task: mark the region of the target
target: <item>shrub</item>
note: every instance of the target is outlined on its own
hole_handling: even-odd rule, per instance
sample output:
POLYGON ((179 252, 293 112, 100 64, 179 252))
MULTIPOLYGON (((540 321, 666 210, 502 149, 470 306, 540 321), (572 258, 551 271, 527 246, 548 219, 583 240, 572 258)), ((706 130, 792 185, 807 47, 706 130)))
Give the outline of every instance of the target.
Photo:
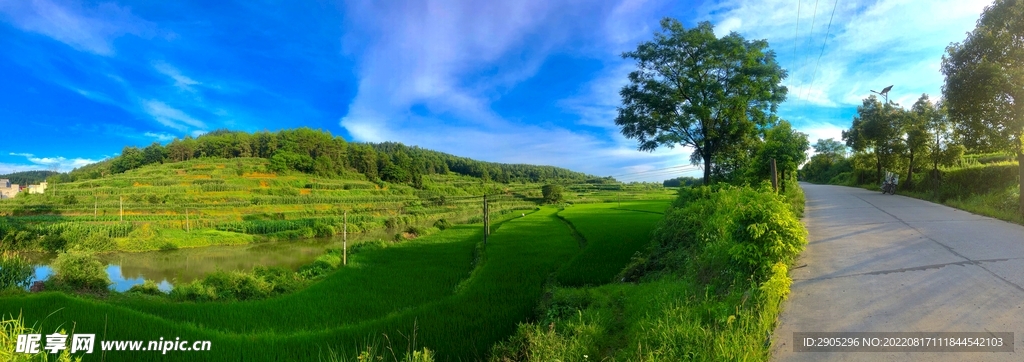
POLYGON ((718 287, 727 287, 750 277, 757 283, 763 282, 770 275, 775 264, 791 262, 806 243, 806 232, 785 197, 771 191, 770 186, 762 185, 760 189, 745 187, 704 187, 680 189, 677 199, 653 234, 653 241, 647 253, 636 257, 619 276, 632 282, 656 271, 691 273, 701 282, 714 284, 718 287))
POLYGON ((90 252, 78 250, 72 250, 59 254, 52 264, 55 274, 52 280, 57 286, 85 291, 101 292, 105 291, 111 283, 108 277, 103 264, 90 252))
POLYGON ((562 193, 563 189, 561 185, 548 184, 542 187, 542 194, 545 201, 549 203, 556 203, 561 201, 563 197, 562 193))
POLYGON ((451 223, 446 220, 446 219, 443 218, 438 220, 432 225, 435 227, 439 229, 440 230, 445 230, 451 227, 451 223))
POLYGON ((33 267, 27 260, 18 254, 11 252, 3 252, 0 256, 0 290, 11 288, 27 288, 33 275, 33 267))
POLYGON ((40 243, 40 246, 45 250, 49 252, 57 252, 64 251, 68 243, 64 237, 59 234, 49 234, 44 237, 40 243))
POLYGON ((147 279, 141 284, 132 286, 127 292, 133 293, 137 293, 151 295, 165 295, 159 288, 158 284, 156 282, 147 279))

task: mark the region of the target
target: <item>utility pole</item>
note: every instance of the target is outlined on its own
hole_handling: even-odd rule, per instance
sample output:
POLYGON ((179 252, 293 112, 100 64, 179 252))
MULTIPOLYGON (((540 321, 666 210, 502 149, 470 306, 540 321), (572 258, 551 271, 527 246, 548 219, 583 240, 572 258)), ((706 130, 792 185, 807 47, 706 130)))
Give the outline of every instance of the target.
POLYGON ((94 221, 96 221, 98 214, 98 203, 97 198, 94 194, 94 221))
POLYGON ((187 205, 185 208, 186 224, 186 231, 190 233, 190 223, 188 211, 187 205))
POLYGON ((347 265, 347 210, 344 211, 343 226, 343 265, 347 265))
POLYGON ((483 214, 484 233, 483 235, 484 245, 486 245, 488 240, 489 232, 489 210, 487 200, 487 196, 485 193, 483 196, 483 214))
POLYGON ((124 222, 123 221, 123 196, 119 196, 120 217, 120 221, 124 222))
POLYGON ((770 168, 771 172, 771 181, 773 189, 773 191, 778 192, 778 183, 777 170, 776 161, 773 157, 771 160, 770 168))

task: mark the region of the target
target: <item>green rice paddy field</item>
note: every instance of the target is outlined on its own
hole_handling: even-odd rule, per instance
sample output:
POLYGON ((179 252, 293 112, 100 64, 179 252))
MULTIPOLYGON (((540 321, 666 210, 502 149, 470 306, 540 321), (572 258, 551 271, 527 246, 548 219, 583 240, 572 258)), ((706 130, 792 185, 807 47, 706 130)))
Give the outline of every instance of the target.
POLYGON ((549 206, 493 226, 488 245, 481 246, 482 230, 479 224, 463 225, 411 241, 378 248, 366 248, 351 256, 349 265, 306 288, 290 294, 264 300, 244 302, 177 303, 161 298, 116 295, 103 300, 51 292, 0 298, 0 312, 6 317, 22 315, 26 324, 47 334, 60 329, 76 333, 95 333, 97 340, 156 340, 160 339, 211 340, 211 352, 108 352, 85 355, 85 360, 128 361, 165 360, 220 361, 256 361, 329 360, 332 355, 354 356, 371 341, 388 340, 400 356, 415 341, 414 349, 426 347, 436 352, 436 360, 484 360, 493 344, 513 334, 518 323, 531 320, 548 282, 574 286, 607 284, 648 241, 650 232, 671 200, 667 199, 578 205, 561 210, 549 206))

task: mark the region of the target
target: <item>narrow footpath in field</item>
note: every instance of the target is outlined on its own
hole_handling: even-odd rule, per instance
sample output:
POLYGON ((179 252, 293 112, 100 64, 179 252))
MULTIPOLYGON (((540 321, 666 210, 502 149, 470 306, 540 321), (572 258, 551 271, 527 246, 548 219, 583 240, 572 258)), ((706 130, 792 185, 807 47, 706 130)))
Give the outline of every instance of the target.
POLYGON ((809 232, 809 243, 791 272, 793 283, 773 338, 772 360, 784 361, 1024 361, 1023 352, 794 352, 793 332, 1013 332, 1018 351, 1023 347, 1024 327, 1024 227, 916 199, 849 187, 803 184, 807 201, 804 221, 809 232))

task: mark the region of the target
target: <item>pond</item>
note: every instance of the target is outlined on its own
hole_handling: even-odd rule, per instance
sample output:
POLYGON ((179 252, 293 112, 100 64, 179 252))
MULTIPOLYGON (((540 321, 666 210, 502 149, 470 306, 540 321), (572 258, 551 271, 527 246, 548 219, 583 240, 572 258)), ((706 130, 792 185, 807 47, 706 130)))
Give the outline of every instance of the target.
MULTIPOLYGON (((106 264, 106 271, 112 283, 111 290, 126 291, 135 285, 142 284, 145 279, 154 280, 162 291, 169 292, 175 283, 189 282, 199 279, 218 270, 231 271, 251 271, 255 266, 281 267, 294 270, 313 261, 329 248, 340 248, 342 244, 342 236, 294 241, 269 242, 245 245, 227 246, 214 246, 163 251, 139 252, 130 253, 122 252, 100 254, 96 257, 106 264)), ((29 260, 35 265, 32 282, 46 280, 54 273, 50 265, 56 254, 29 254, 29 260)), ((360 242, 370 240, 386 239, 389 231, 349 235, 349 248, 360 242)))

